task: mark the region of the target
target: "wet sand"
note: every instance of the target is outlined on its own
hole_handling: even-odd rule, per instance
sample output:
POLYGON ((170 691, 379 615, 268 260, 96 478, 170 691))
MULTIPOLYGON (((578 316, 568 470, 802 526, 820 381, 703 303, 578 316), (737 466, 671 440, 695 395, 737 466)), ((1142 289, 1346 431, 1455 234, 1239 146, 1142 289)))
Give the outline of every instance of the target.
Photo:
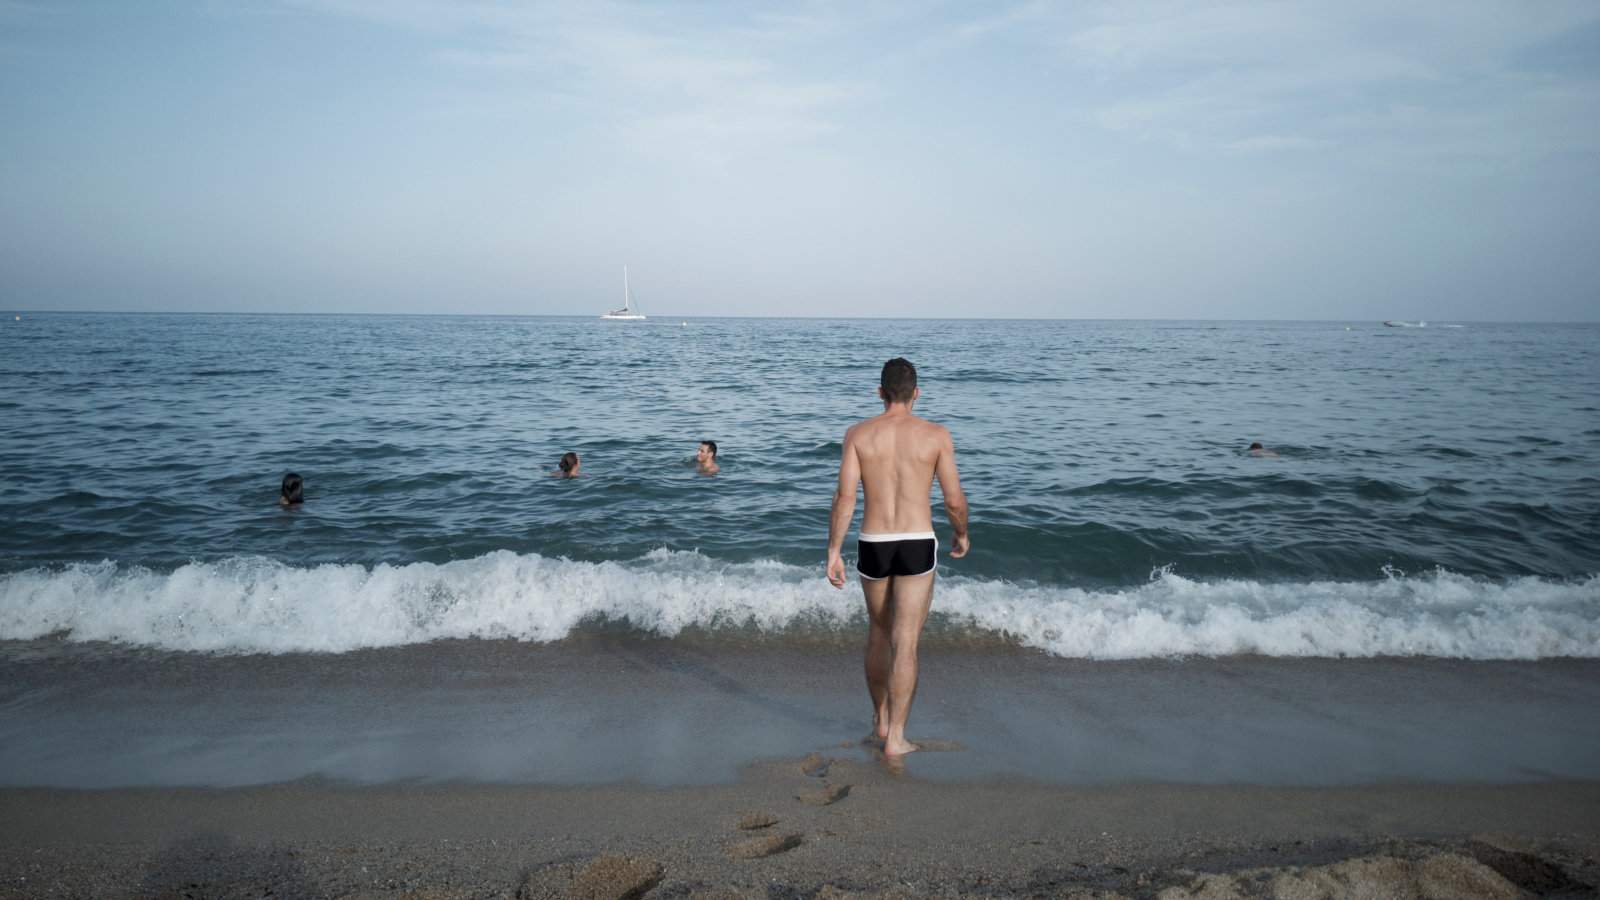
MULTIPOLYGON (((549 645, 465 640, 348 654, 218 657, 60 644, 0 645, 0 787, 250 786, 318 777, 370 785, 412 779, 579 785, 618 781, 657 785, 731 783, 751 761, 828 751, 865 733, 870 715, 855 642, 808 645, 782 641, 675 638, 588 637, 549 645)), ((910 734, 963 750, 912 757, 913 776, 944 781, 1009 778, 1072 786, 1145 782, 1327 786, 1409 781, 1487 783, 1600 779, 1600 660, 1497 662, 1240 658, 1103 662, 1061 659, 1002 645, 933 644, 927 645, 910 734)))

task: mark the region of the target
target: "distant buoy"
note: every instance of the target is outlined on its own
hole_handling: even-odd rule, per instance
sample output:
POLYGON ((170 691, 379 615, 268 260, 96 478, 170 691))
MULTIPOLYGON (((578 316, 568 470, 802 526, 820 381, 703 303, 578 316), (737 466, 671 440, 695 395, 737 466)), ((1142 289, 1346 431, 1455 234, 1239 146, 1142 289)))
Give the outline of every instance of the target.
POLYGON ((687 326, 687 322, 682 320, 681 324, 682 328, 687 326))

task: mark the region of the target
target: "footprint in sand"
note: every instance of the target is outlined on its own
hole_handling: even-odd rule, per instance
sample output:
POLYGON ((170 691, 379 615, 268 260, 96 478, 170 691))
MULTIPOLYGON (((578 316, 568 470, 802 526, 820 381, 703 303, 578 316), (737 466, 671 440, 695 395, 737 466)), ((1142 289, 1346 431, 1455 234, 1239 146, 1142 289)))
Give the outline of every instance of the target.
POLYGON ((826 775, 832 761, 824 758, 818 753, 809 753, 801 762, 800 769, 806 775, 819 778, 826 775))
POLYGON ((774 825, 779 821, 775 816, 765 812, 757 812, 744 815, 737 824, 738 829, 746 831, 765 829, 774 825))
POLYGON ((755 859, 770 856, 789 851, 802 844, 803 840, 801 834, 789 834, 787 835, 772 835, 754 838, 729 846, 726 851, 729 856, 742 859, 755 859))
POLYGON ((795 795, 795 799, 811 805, 826 806, 837 802, 848 796, 852 786, 848 784, 833 786, 824 785, 821 790, 795 795))

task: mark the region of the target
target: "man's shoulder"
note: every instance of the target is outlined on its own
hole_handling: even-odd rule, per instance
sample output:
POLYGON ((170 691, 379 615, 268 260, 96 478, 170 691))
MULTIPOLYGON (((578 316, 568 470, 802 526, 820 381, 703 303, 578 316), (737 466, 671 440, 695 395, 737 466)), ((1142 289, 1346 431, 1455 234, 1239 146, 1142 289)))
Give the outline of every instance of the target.
POLYGON ((881 417, 876 416, 863 419, 856 422, 848 427, 846 433, 846 439, 848 439, 853 435, 858 435, 872 430, 881 424, 881 417))
POLYGON ((857 422, 849 427, 845 434, 845 443, 883 429, 898 430, 902 433, 908 428, 921 440, 948 440, 949 432, 945 426, 929 420, 914 416, 896 421, 885 421, 883 417, 872 417, 857 422))

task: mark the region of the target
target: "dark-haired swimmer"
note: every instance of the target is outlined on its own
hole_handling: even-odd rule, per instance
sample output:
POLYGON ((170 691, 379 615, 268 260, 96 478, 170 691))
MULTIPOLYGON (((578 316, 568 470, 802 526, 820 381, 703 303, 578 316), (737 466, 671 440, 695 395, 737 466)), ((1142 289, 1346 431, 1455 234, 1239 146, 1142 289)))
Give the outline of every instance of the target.
POLYGON ((1276 457, 1279 455, 1274 451, 1266 448, 1259 442, 1252 442, 1249 447, 1247 452, 1252 456, 1259 457, 1276 457))
POLYGON ((718 447, 715 441, 704 440, 699 443, 697 454, 697 465, 699 473, 707 475, 715 474, 721 470, 717 462, 718 447))
POLYGON ((285 507, 297 506, 303 503, 303 477, 291 471, 283 476, 279 501, 279 505, 285 507))
POLYGON ((569 451, 562 455, 558 464, 558 471, 551 473, 554 477, 569 478, 575 478, 579 476, 580 464, 580 458, 575 452, 569 451))
POLYGON ((886 756, 895 757, 920 749, 904 736, 918 677, 917 644, 932 601, 937 541, 933 533, 930 500, 932 482, 937 478, 954 535, 949 556, 962 558, 969 550, 967 503, 959 481, 952 438, 947 428, 912 415, 913 404, 920 395, 914 365, 901 357, 884 364, 878 392, 885 408, 882 414, 853 425, 845 434, 838 484, 833 500, 827 556, 827 579, 838 589, 847 581, 841 547, 854 515, 858 486, 864 486, 866 499, 858 547, 858 572, 868 607, 869 629, 865 655, 865 675, 874 709, 874 729, 886 756))

